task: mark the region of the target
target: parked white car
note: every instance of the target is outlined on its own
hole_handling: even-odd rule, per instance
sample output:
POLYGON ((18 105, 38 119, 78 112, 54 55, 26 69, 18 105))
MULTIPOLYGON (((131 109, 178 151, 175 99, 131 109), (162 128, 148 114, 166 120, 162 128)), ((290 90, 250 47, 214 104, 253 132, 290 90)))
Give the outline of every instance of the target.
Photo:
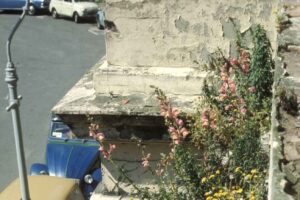
POLYGON ((83 18, 91 18, 95 19, 96 14, 98 10, 98 5, 92 0, 51 0, 49 7, 49 11, 51 12, 53 18, 57 18, 60 16, 71 17, 77 23, 83 18))

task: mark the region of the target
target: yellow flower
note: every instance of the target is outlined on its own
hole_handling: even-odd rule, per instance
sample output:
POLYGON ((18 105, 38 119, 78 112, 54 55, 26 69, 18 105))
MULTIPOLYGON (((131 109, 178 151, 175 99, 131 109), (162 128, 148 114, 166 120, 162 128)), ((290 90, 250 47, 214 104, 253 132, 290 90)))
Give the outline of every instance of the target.
POLYGON ((218 176, 220 174, 220 170, 217 170, 216 173, 218 176))
POLYGON ((228 192, 224 191, 223 193, 222 191, 222 196, 227 196, 228 194, 228 192))
POLYGON ((211 175, 210 174, 209 179, 211 179, 215 178, 215 175, 211 175))
POLYGON ((210 196, 206 197, 206 200, 210 200, 214 199, 210 196))
POLYGON ((207 178, 205 177, 204 176, 201 180, 201 183, 203 183, 207 182, 207 178))
POLYGON ((246 180, 250 180, 252 177, 252 175, 250 174, 246 175, 245 178, 246 180))
POLYGON ((218 192, 213 195, 216 197, 221 197, 221 194, 218 192))
POLYGON ((236 193, 240 194, 241 192, 242 194, 243 190, 241 187, 240 189, 236 190, 236 193))
POLYGON ((241 172, 241 168, 239 167, 238 166, 235 170, 235 173, 241 172))
POLYGON ((211 193, 212 192, 207 192, 206 191, 205 196, 209 196, 211 193))
POLYGON ((258 172, 256 171, 258 170, 255 169, 251 170, 252 175, 253 174, 256 174, 258 172))

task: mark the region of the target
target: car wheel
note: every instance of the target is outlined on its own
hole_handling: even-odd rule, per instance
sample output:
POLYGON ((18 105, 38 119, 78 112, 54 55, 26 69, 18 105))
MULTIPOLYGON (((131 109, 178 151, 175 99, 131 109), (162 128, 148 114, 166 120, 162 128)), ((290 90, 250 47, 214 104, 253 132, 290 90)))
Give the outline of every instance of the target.
POLYGON ((53 18, 56 19, 59 17, 57 12, 55 8, 53 8, 51 13, 53 18))
POLYGON ((35 15, 36 11, 36 7, 35 9, 34 5, 30 4, 32 5, 29 5, 29 7, 28 14, 31 15, 35 15))
POLYGON ((75 12, 74 15, 74 21, 75 23, 79 23, 80 21, 80 19, 78 13, 75 12))

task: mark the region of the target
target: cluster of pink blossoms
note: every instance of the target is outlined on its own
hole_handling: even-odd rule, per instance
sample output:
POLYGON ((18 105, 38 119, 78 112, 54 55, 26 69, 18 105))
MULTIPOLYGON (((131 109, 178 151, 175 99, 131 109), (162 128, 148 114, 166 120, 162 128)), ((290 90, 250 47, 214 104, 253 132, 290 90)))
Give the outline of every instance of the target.
POLYGON ((104 133, 100 132, 99 131, 99 125, 97 124, 93 124, 92 122, 89 127, 89 135, 98 141, 100 145, 99 150, 102 153, 103 157, 107 159, 116 147, 117 146, 113 144, 109 144, 109 148, 108 150, 106 149, 105 148, 103 143, 105 139, 105 137, 104 133))
POLYGON ((180 113, 177 108, 173 108, 166 102, 161 101, 160 104, 161 115, 164 116, 164 117, 169 125, 169 127, 168 131, 170 135, 171 138, 176 145, 180 144, 184 138, 185 139, 189 134, 189 131, 185 128, 183 120, 179 118, 179 115, 180 113))
MULTIPOLYGON (((226 78, 222 78, 223 82, 219 90, 219 100, 222 101, 226 100, 228 98, 228 94, 229 92, 231 97, 232 96, 236 95, 236 86, 234 81, 232 79, 231 81, 228 77, 226 78)), ((224 74, 223 77, 225 77, 224 74)))
POLYGON ((142 158, 143 162, 142 161, 142 166, 145 168, 149 167, 149 159, 151 155, 149 152, 147 155, 142 158))
POLYGON ((229 63, 230 63, 231 66, 236 66, 241 69, 241 70, 244 74, 248 74, 250 66, 250 56, 248 52, 244 50, 240 50, 240 54, 239 52, 240 57, 239 60, 235 59, 236 58, 231 58, 229 63))
POLYGON ((201 115, 201 119, 202 127, 207 128, 216 129, 217 127, 216 122, 217 124, 217 120, 216 117, 210 110, 206 109, 203 111, 202 111, 201 115))

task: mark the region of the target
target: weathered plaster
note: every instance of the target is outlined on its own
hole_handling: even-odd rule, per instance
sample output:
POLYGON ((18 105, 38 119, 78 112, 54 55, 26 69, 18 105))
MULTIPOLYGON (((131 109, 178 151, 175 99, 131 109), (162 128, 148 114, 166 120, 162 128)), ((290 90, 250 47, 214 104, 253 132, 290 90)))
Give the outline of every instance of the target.
POLYGON ((196 0, 192 1, 180 0, 170 0, 166 1, 156 0, 107 0, 106 16, 108 20, 113 21, 118 29, 118 33, 110 32, 106 33, 107 41, 107 59, 110 64, 115 65, 137 67, 143 66, 160 67, 198 67, 197 63, 202 63, 206 61, 206 55, 201 53, 203 49, 211 53, 215 52, 218 47, 228 55, 229 53, 230 42, 233 38, 232 32, 228 38, 229 28, 229 18, 235 19, 238 23, 241 31, 245 33, 255 23, 262 24, 270 34, 271 41, 275 42, 275 15, 271 12, 277 8, 277 1, 261 0, 254 0, 250 1, 246 0, 230 0, 226 1, 218 0, 196 0))

